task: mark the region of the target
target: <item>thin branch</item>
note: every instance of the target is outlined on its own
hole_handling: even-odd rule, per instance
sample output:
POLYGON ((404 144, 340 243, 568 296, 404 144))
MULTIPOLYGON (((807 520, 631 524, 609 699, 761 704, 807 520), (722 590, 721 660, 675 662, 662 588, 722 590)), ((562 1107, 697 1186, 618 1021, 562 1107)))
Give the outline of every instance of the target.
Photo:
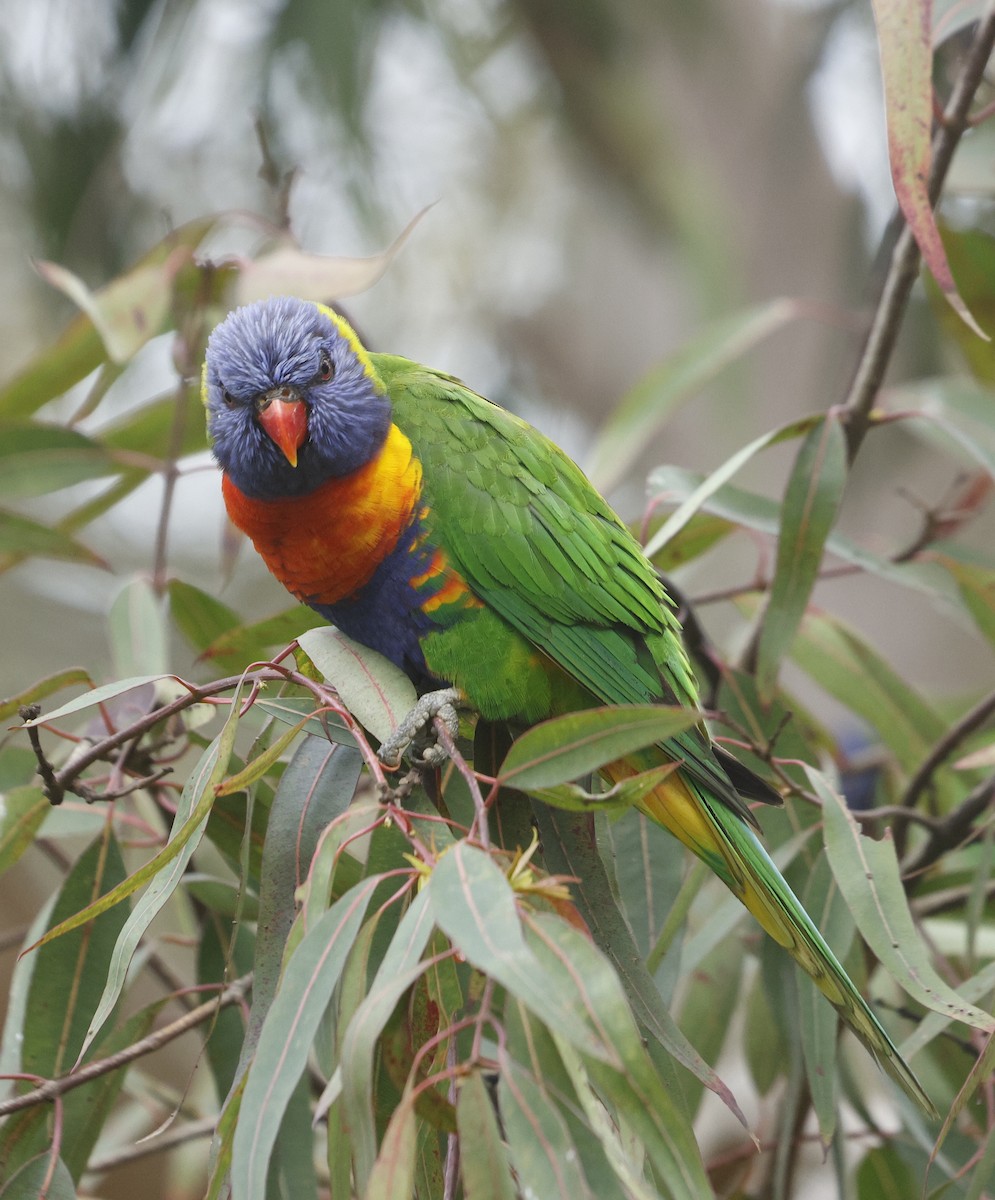
MULTIPOLYGON (((919 248, 909 226, 905 223, 895 243, 888 268, 859 360, 844 405, 849 457, 854 460, 869 428, 871 412, 895 346, 913 284, 917 276, 920 258, 919 248)), ((932 163, 928 185, 930 200, 935 205, 960 138, 968 127, 970 108, 995 44, 995 4, 990 4, 977 29, 933 140, 932 163)))
POLYGON ((192 1010, 168 1025, 112 1055, 92 1062, 66 1075, 49 1080, 32 1091, 0 1103, 0 1118, 33 1106, 55 1100, 67 1092, 104 1075, 108 1074, 137 1059, 154 1052, 201 1024, 213 1018, 219 1010, 242 1002, 251 984, 252 976, 248 974, 231 984, 218 996, 192 1010))
POLYGON ((86 1168, 87 1174, 95 1174, 104 1173, 143 1158, 168 1151, 187 1142, 211 1136, 217 1123, 215 1115, 181 1125, 158 1136, 145 1138, 139 1142, 111 1152, 90 1162, 86 1168))
POLYGON ((980 701, 951 727, 934 746, 910 779, 901 801, 901 807, 910 808, 915 806, 936 772, 951 756, 966 738, 982 726, 995 712, 995 691, 980 701))
POLYGON ((995 773, 971 791, 961 804, 940 822, 925 845, 914 860, 908 866, 903 865, 903 876, 918 876, 940 858, 943 854, 972 840, 978 833, 973 824, 991 805, 995 796, 995 773))

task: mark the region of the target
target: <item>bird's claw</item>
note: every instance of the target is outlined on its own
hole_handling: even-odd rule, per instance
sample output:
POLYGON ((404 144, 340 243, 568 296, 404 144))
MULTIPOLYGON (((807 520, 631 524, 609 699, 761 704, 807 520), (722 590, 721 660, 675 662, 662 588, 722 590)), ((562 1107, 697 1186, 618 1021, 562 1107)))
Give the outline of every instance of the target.
POLYGON ((411 756, 413 764, 437 767, 448 757, 445 750, 434 737, 431 724, 435 717, 441 718, 454 740, 458 733, 459 721, 456 706, 462 695, 456 688, 446 688, 424 694, 396 727, 388 739, 382 743, 378 751, 378 758, 388 768, 396 770, 408 749, 414 745, 415 753, 411 756))

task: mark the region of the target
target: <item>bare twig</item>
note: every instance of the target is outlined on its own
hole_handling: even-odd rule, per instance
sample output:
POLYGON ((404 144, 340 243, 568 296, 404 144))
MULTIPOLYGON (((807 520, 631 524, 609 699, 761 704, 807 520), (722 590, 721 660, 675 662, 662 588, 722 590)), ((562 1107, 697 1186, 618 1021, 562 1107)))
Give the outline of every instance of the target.
MULTIPOLYGON (((852 462, 858 452, 870 425, 871 411, 893 352, 902 323, 910 292, 918 271, 921 252, 907 223, 898 235, 871 322, 844 405, 849 455, 852 462)), ((991 4, 979 23, 932 143, 932 165, 928 186, 931 203, 936 203, 958 142, 969 125, 970 107, 995 44, 995 4, 991 4)))
POLYGON ((913 877, 920 874, 935 862, 947 851, 963 845, 978 834, 973 824, 995 800, 995 773, 970 792, 960 805, 939 822, 926 844, 912 862, 903 867, 903 875, 913 877))
POLYGON ((117 1053, 92 1062, 68 1074, 49 1080, 32 1091, 0 1103, 0 1118, 30 1107, 55 1100, 67 1092, 94 1079, 110 1073, 139 1058, 154 1052, 199 1025, 213 1018, 219 1010, 242 1002, 253 977, 249 974, 232 983, 218 996, 192 1010, 168 1025, 150 1034, 117 1053))
POLYGON ((181 1125, 158 1136, 146 1138, 139 1142, 111 1152, 90 1162, 86 1168, 87 1174, 104 1173, 148 1156, 163 1153, 187 1142, 211 1136, 214 1131, 217 1121, 215 1115, 181 1125))
POLYGON ((980 701, 952 726, 934 746, 910 779, 901 802, 902 807, 909 808, 914 807, 935 773, 951 756, 966 738, 982 726, 995 712, 995 691, 980 701))

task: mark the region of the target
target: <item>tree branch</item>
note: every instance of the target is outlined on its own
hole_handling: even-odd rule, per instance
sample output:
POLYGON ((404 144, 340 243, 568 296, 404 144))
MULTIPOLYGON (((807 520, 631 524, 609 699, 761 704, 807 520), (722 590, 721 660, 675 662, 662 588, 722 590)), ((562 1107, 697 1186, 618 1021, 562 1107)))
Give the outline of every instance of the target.
POLYGON ((958 847, 970 840, 977 832, 974 828, 975 821, 991 804, 995 795, 995 773, 971 791, 961 804, 939 823, 926 844, 914 860, 907 866, 903 866, 903 875, 908 877, 920 874, 935 862, 947 851, 958 847))
POLYGON ((211 1019, 220 1010, 242 1001, 251 984, 252 976, 248 974, 231 984, 218 996, 192 1010, 176 1020, 119 1052, 87 1064, 80 1069, 48 1081, 32 1091, 0 1103, 0 1118, 30 1107, 55 1100, 65 1093, 157 1050, 199 1025, 211 1019))
POLYGON ((902 808, 913 808, 939 767, 948 759, 967 737, 984 724, 995 712, 995 691, 980 701, 951 727, 935 745, 914 773, 907 786, 901 801, 902 808))

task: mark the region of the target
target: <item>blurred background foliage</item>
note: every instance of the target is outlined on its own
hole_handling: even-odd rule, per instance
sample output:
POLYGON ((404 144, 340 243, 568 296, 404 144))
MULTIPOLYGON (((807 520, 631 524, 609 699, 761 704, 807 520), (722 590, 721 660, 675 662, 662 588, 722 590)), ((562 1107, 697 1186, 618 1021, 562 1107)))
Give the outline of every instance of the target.
MULTIPOLYGON (((266 257, 284 226, 312 254, 375 256, 430 204, 380 283, 361 266, 362 289, 342 302, 369 344, 439 366, 530 418, 605 482, 624 517, 638 523, 652 500, 666 509, 751 438, 843 398, 891 237, 893 204, 872 12, 863 0, 374 0, 36 0, 29 6, 0 0, 0 340, 6 386, 0 390, 0 598, 4 620, 4 695, 74 665, 96 680, 162 669, 205 676, 194 656, 234 627, 287 609, 281 589, 230 540, 196 405, 197 346, 230 297, 236 271, 202 271, 195 263, 266 257), (125 278, 120 361, 108 361, 53 283, 67 280, 32 260, 59 264, 94 289, 125 278), (626 408, 658 416, 619 440, 605 421, 626 408), (136 609, 170 590, 174 615, 165 623, 136 609)), ((876 800, 898 799, 932 744, 992 686, 995 599, 990 482, 995 454, 992 353, 918 287, 887 379, 886 406, 931 415, 874 430, 849 476, 832 564, 852 563, 854 542, 879 565, 873 570, 828 572, 813 600, 859 631, 859 641, 815 620, 805 627, 784 680, 842 747, 837 765, 878 767, 876 800)), ((779 501, 795 455, 794 442, 757 455, 713 503, 712 525, 664 560, 708 636, 731 659, 748 644, 749 584, 771 575, 779 501)), ((995 147, 990 122, 965 138, 946 186, 943 214, 957 282, 980 322, 993 330, 995 147)), ((9 951, 62 873, 60 864, 33 850, 4 882, 9 951)), ((969 959, 991 957, 986 882, 971 885, 972 858, 939 882, 973 904, 969 959)), ((937 55, 936 87, 945 94, 976 5, 936 4, 935 21, 950 34, 937 55)), ((239 670, 247 646, 284 642, 294 629, 282 624, 260 640, 214 646, 218 669, 239 670)), ((835 1186, 815 1151, 807 1188, 835 1186)), ((723 1146, 724 1117, 710 1114, 708 1148, 723 1146)), ((752 1047, 754 1081, 764 1077, 763 1048, 752 1047)), ((185 1195, 182 1166, 162 1194, 185 1195)), ((881 1159, 866 1171, 913 1169, 881 1159)), ((184 1070, 164 1066, 171 1087, 184 1070)))

